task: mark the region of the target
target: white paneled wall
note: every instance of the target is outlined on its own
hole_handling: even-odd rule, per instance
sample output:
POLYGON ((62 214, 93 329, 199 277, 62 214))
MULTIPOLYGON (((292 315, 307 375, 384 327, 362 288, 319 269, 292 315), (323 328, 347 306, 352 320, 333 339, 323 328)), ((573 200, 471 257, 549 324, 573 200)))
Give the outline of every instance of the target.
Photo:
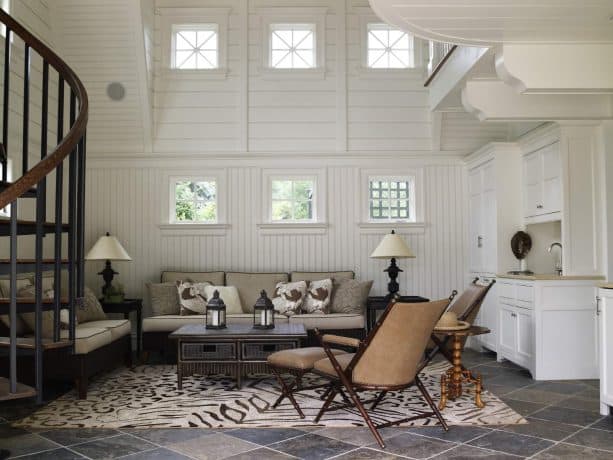
MULTIPOLYGON (((328 208, 328 229, 324 235, 261 234, 256 224, 261 223, 262 209, 261 185, 262 167, 270 168, 270 162, 258 164, 255 160, 233 161, 219 161, 216 166, 226 168, 228 175, 228 231, 222 236, 173 233, 167 235, 159 229, 163 212, 161 205, 166 188, 163 184, 167 166, 146 162, 142 166, 93 160, 88 173, 86 218, 88 222, 86 246, 91 246, 106 230, 116 235, 133 258, 133 262, 118 262, 113 265, 120 273, 119 280, 125 284, 129 295, 142 295, 145 282, 158 280, 162 269, 272 271, 354 269, 361 279, 375 279, 374 292, 385 293, 387 280, 383 271, 388 261, 373 260, 368 257, 388 229, 365 233, 358 225, 360 221, 360 172, 362 168, 382 167, 382 161, 361 159, 357 160, 321 160, 319 164, 327 169, 328 208)), ((404 270, 399 279, 403 293, 440 297, 462 287, 465 255, 464 170, 461 162, 447 161, 429 165, 421 160, 399 160, 392 165, 400 172, 405 168, 424 166, 425 230, 414 233, 401 231, 418 257, 414 259, 400 260, 399 264, 404 270)), ((87 262, 87 282, 97 288, 101 278, 95 273, 102 268, 99 263, 87 262)), ((193 164, 196 170, 204 164, 200 161, 193 164)))

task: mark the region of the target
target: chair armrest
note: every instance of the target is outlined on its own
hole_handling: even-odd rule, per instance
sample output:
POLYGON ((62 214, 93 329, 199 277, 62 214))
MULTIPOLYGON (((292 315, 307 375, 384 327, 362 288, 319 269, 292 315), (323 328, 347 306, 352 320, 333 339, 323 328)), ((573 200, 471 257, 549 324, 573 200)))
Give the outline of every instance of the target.
POLYGON ((343 346, 347 346, 357 348, 359 348, 361 344, 361 340, 354 338, 328 334, 323 335, 321 340, 325 343, 329 343, 343 346))

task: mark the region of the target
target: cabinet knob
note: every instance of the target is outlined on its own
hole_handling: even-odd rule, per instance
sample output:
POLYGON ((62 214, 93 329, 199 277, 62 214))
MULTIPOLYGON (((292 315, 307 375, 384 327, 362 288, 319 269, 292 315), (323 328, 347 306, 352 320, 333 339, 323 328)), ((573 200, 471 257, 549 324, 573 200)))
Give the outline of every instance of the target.
POLYGON ((536 206, 538 210, 539 209, 542 209, 543 207, 544 206, 540 204, 536 206))
POLYGON ((482 248, 483 244, 483 238, 482 236, 478 236, 477 239, 477 246, 478 248, 482 248))
POLYGON ((601 299, 598 295, 596 298, 596 313, 598 317, 600 314, 600 301, 601 299))

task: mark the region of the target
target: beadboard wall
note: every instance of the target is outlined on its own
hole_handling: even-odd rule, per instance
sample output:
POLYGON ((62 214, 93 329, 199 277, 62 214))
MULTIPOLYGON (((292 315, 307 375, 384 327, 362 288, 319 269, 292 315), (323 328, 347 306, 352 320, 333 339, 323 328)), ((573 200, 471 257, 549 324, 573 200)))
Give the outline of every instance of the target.
MULTIPOLYGON (((127 295, 142 296, 145 283, 158 280, 163 269, 201 270, 276 271, 353 269, 359 278, 375 280, 373 293, 386 292, 386 274, 382 272, 389 262, 369 259, 369 255, 391 227, 361 229, 360 179, 361 169, 391 166, 400 174, 404 168, 423 168, 425 228, 395 229, 405 237, 417 258, 398 261, 404 271, 400 276, 401 292, 432 297, 446 297, 451 290, 462 288, 465 256, 465 171, 460 161, 452 160, 426 163, 422 160, 330 159, 317 159, 318 165, 326 169, 327 189, 328 226, 324 234, 263 234, 257 224, 262 223, 262 168, 269 168, 273 163, 285 168, 288 164, 282 160, 207 160, 206 164, 225 169, 228 182, 228 228, 224 235, 199 234, 199 231, 171 231, 159 228, 165 211, 160 203, 164 201, 165 178, 170 166, 146 161, 140 163, 91 160, 88 172, 86 217, 87 221, 86 247, 90 247, 106 230, 117 236, 133 259, 129 262, 114 262, 114 268, 121 273, 118 278, 126 287, 127 295)), ((102 281, 96 273, 102 268, 101 263, 87 262, 87 280, 89 286, 98 287, 102 281)), ((292 161, 294 167, 304 166, 314 160, 292 161)), ((193 167, 198 168, 204 164, 204 160, 194 160, 193 167)))

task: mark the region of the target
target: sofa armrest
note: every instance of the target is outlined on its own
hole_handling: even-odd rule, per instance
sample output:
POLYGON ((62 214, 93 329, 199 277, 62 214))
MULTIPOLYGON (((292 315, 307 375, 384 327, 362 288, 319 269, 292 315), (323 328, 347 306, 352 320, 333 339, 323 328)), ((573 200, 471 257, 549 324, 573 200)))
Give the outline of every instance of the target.
POLYGON ((327 334, 322 335, 322 342, 334 344, 343 346, 347 346, 357 348, 359 348, 361 344, 360 340, 355 338, 347 337, 337 335, 327 334))

